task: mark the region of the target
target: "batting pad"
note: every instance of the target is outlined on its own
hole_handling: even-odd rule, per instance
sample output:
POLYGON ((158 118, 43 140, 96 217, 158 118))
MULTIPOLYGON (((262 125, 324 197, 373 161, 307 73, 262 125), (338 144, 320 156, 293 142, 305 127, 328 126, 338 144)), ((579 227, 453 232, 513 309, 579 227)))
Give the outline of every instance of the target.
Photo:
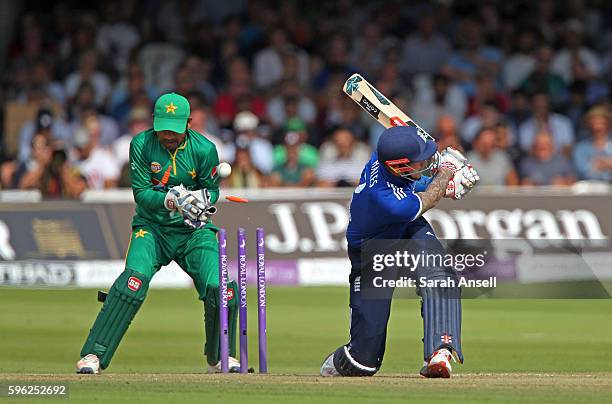
MULTIPOLYGON (((204 313, 206 341, 204 347, 204 353, 209 365, 216 365, 220 360, 220 330, 219 305, 220 288, 215 285, 209 285, 206 289, 206 297, 204 301, 204 313)), ((236 357, 236 329, 238 314, 238 289, 236 281, 234 280, 228 282, 228 291, 229 295, 228 304, 228 320, 229 352, 230 356, 236 357)))
POLYGON ((88 354, 94 354, 98 356, 102 370, 107 368, 120 342, 132 321, 145 299, 150 280, 143 274, 127 268, 116 280, 109 291, 103 306, 94 323, 87 339, 81 351, 82 357, 88 354))
POLYGON ((461 289, 457 287, 429 287, 420 289, 420 293, 422 300, 422 313, 424 328, 424 358, 427 362, 434 352, 441 348, 448 348, 456 357, 463 364, 463 356, 461 348, 461 318, 462 314, 461 303, 461 289))

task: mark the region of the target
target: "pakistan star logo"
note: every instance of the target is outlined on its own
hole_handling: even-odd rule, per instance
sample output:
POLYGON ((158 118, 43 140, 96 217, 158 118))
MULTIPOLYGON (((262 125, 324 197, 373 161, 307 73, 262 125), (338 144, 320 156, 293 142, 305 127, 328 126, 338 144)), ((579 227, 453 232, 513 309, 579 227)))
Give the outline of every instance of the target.
POLYGON ((140 229, 140 230, 134 233, 136 239, 137 238, 141 237, 144 238, 145 235, 149 232, 143 229, 140 229))
POLYGON ((359 82, 363 80, 360 76, 356 76, 349 79, 346 84, 346 91, 348 95, 352 95, 353 91, 357 91, 359 86, 358 83, 359 82))
POLYGON ((190 175, 192 179, 195 179, 197 175, 196 171, 192 167, 192 170, 190 171, 188 171, 189 176, 190 175))
POLYGON ((380 92, 373 87, 369 85, 368 86, 373 93, 377 98, 383 105, 389 105, 390 103, 380 92))
POLYGON ((175 114, 175 112, 177 108, 171 101, 170 104, 166 105, 165 104, 166 109, 166 113, 170 113, 175 114))

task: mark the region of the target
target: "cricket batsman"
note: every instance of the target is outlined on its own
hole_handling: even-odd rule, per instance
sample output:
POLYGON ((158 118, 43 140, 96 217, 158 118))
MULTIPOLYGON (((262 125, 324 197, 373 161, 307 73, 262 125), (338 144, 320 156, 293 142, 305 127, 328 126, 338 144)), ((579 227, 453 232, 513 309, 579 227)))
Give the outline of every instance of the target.
MULTIPOLYGON (((347 229, 348 253, 351 262, 350 287, 350 342, 341 346, 326 358, 320 370, 321 376, 372 376, 380 369, 385 349, 387 325, 389 318, 393 290, 383 298, 364 298, 362 291, 362 246, 365 241, 374 239, 417 240, 437 251, 442 251, 443 247, 436 237, 433 229, 422 214, 436 206, 443 197, 459 199, 473 188, 480 178, 459 151, 448 148, 439 155, 435 141, 415 126, 397 126, 385 130, 380 137, 376 150, 362 172, 359 185, 354 192, 350 206, 350 221, 347 229)), ((450 378, 452 370, 450 363, 452 358, 464 362, 461 347, 461 302, 460 287, 422 287, 417 289, 420 296, 424 330, 424 364, 420 372, 422 376, 434 378, 450 378)), ((427 281, 449 276, 448 268, 432 268, 425 273, 427 281)), ((451 275, 456 276, 453 268, 451 275)))
MULTIPOLYGON (((215 145, 204 136, 190 129, 190 106, 186 98, 178 94, 168 93, 159 97, 155 103, 152 128, 138 134, 131 142, 129 155, 133 195, 136 205, 129 246, 126 256, 125 269, 114 282, 82 348, 77 366, 77 373, 95 374, 108 367, 121 340, 144 301, 152 278, 160 268, 174 261, 192 278, 200 300, 204 301, 204 309, 206 342, 204 347, 209 373, 220 372, 219 336, 220 328, 218 304, 219 300, 217 227, 209 220, 216 210, 213 205, 219 198, 218 154, 215 145)), ((229 308, 230 371, 239 372, 239 362, 235 359, 236 345, 235 339, 237 308, 236 298, 230 297, 229 308)), ((229 283, 228 288, 236 290, 235 281, 229 283)))

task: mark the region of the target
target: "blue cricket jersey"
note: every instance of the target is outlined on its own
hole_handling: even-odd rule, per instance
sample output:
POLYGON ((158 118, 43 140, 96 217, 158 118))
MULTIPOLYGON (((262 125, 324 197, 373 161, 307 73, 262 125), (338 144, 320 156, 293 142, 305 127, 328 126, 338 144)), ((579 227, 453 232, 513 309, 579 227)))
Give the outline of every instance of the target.
POLYGON ((393 175, 380 165, 375 151, 369 162, 365 165, 360 178, 359 186, 355 189, 350 206, 350 219, 346 234, 349 249, 349 253, 359 253, 362 240, 373 239, 398 239, 407 234, 412 222, 420 216, 422 212, 421 199, 414 193, 423 191, 431 182, 431 178, 423 176, 419 181, 407 181, 393 175))

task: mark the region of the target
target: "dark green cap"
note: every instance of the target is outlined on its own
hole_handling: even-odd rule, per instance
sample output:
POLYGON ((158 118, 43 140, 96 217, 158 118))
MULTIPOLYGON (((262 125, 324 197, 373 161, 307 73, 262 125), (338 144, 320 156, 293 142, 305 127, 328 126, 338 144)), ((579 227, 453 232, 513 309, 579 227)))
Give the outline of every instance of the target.
POLYGON ((184 133, 186 129, 188 119, 190 115, 190 108, 188 100, 184 97, 175 93, 168 93, 160 96, 155 103, 154 114, 153 127, 155 131, 162 131, 167 130, 179 133, 184 133))

